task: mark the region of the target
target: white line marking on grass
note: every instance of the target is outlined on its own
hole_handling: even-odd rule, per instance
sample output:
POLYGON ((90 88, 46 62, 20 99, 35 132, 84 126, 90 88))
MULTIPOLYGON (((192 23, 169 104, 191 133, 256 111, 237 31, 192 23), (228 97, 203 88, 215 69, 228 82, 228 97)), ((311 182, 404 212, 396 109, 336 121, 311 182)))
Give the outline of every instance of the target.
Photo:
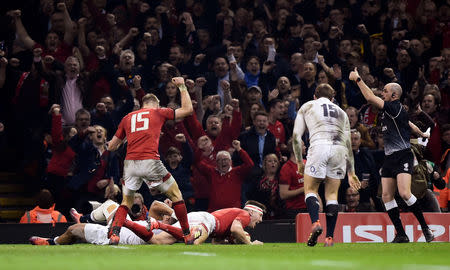
POLYGON ((311 261, 311 265, 315 266, 330 267, 336 267, 349 268, 353 268, 358 267, 359 264, 357 263, 345 261, 341 261, 325 260, 313 260, 315 261, 311 261))
POLYGON ((406 270, 450 270, 450 268, 449 266, 439 265, 433 265, 419 264, 417 265, 413 264, 409 264, 407 265, 403 265, 403 269, 406 270))
POLYGON ((112 248, 125 249, 134 249, 134 248, 123 246, 108 246, 112 248))
POLYGON ((194 252, 182 252, 183 255, 201 256, 206 256, 204 257, 212 256, 216 256, 216 254, 214 253, 210 253, 194 252))

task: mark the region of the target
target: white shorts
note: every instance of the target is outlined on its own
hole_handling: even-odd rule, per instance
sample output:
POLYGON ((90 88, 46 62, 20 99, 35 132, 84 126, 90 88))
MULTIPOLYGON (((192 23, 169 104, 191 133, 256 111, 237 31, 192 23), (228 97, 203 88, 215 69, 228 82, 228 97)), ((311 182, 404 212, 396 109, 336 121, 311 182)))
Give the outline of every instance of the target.
MULTIPOLYGON (((204 227, 207 231, 208 235, 211 235, 212 232, 214 232, 216 225, 215 217, 211 214, 207 212, 201 211, 197 212, 192 212, 188 213, 187 218, 188 216, 188 222, 190 226, 198 226, 200 225, 204 227)), ((180 228, 181 228, 180 223, 178 222, 173 225, 174 226, 180 228)))
MULTIPOLYGON (((86 224, 84 228, 85 239, 89 243, 99 245, 109 245, 109 239, 107 238, 108 228, 109 227, 97 224, 86 224)), ((147 243, 140 238, 130 230, 126 227, 122 227, 120 234, 120 239, 119 244, 126 245, 142 245, 147 243)), ((135 222, 143 226, 147 226, 147 221, 137 221, 135 222)))
POLYGON ((346 147, 339 145, 317 145, 309 148, 308 151, 307 160, 304 173, 313 177, 323 179, 326 177, 337 179, 343 179, 346 174, 346 168, 348 157, 348 150, 346 147))
POLYGON ((144 181, 149 188, 154 188, 158 189, 161 193, 165 193, 173 183, 175 180, 166 169, 161 160, 148 159, 146 160, 124 160, 124 178, 125 186, 130 190, 137 191, 141 186, 144 181))

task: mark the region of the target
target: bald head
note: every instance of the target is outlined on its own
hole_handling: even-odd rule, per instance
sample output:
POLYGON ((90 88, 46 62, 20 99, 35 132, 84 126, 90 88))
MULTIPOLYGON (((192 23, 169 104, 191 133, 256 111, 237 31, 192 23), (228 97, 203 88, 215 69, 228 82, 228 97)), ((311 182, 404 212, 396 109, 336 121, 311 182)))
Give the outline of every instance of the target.
POLYGON ((397 83, 389 83, 384 87, 388 87, 388 89, 392 91, 393 95, 394 93, 397 99, 399 99, 400 98, 402 94, 402 90, 401 86, 397 83))

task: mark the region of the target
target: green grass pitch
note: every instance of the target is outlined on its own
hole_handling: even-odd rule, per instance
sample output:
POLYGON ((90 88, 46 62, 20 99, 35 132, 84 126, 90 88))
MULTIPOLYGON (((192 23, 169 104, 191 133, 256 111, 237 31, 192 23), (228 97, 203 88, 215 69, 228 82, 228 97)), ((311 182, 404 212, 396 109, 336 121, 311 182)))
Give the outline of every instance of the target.
POLYGON ((261 246, 225 245, 221 246, 208 244, 200 246, 186 246, 182 244, 176 244, 169 246, 98 246, 82 244, 67 246, 0 245, 0 269, 21 269, 32 270, 43 269, 47 270, 52 269, 68 270, 105 269, 109 270, 118 269, 123 270, 146 269, 181 269, 212 270, 223 269, 230 270, 239 269, 256 270, 265 269, 275 270, 298 269, 350 269, 441 270, 450 269, 450 243, 371 244, 338 244, 330 248, 324 248, 321 243, 312 248, 303 244, 282 244, 268 243, 261 246))

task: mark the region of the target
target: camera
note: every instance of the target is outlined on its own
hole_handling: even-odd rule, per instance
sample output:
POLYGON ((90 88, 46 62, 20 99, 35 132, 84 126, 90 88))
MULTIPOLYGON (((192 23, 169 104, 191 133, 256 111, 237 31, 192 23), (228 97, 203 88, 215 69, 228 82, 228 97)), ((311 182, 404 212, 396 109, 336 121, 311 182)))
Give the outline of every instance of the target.
POLYGON ((138 216, 140 214, 141 210, 141 206, 138 204, 133 204, 131 208, 131 212, 134 216, 138 216))

